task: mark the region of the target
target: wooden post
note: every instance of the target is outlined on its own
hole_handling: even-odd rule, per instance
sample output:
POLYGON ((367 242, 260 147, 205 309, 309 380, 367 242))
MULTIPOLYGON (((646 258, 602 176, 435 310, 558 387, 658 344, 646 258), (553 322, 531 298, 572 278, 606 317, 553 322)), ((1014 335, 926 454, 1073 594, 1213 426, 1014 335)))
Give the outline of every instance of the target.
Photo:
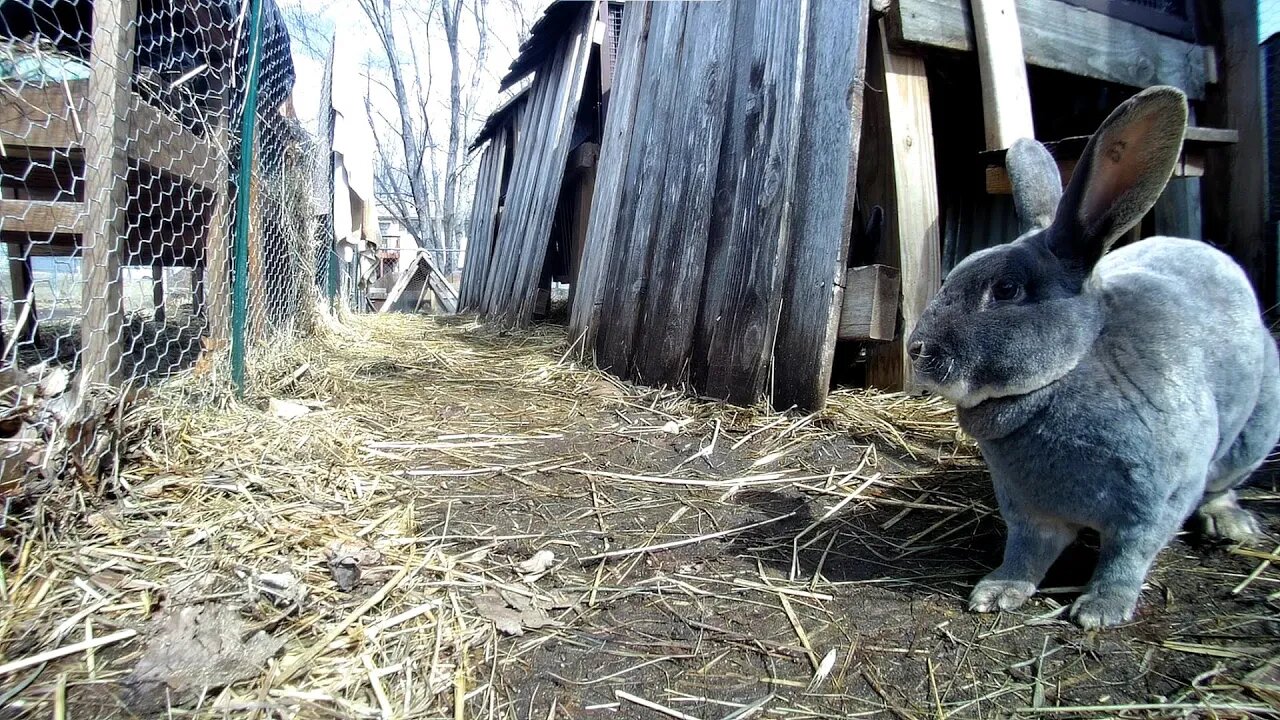
POLYGON ((1034 131, 1028 85, 1019 24, 1014 0, 970 0, 971 4, 983 94, 983 104, 987 149, 1007 148, 1018 138, 1034 138, 1034 131))
POLYGON ((83 288, 80 367, 82 384, 117 383, 121 380, 121 328, 123 312, 120 261, 128 233, 126 144, 129 124, 126 114, 130 99, 129 79, 132 74, 138 0, 98 0, 94 3, 89 98, 90 117, 85 124, 85 181, 88 221, 82 256, 83 288))
POLYGON ((34 297, 32 261, 30 257, 31 243, 29 239, 19 243, 8 244, 10 274, 14 305, 15 338, 19 342, 34 343, 37 331, 37 309, 34 297))
POLYGON ((1200 118, 1206 125, 1234 129, 1239 133, 1236 145, 1207 154, 1203 192, 1203 218, 1205 239, 1220 244, 1243 265, 1253 282, 1264 307, 1269 308, 1276 303, 1275 246, 1266 241, 1264 230, 1267 210, 1267 179, 1264 169, 1266 150, 1263 134, 1261 93, 1262 89, 1258 32, 1258 10, 1256 0, 1202 0, 1200 7, 1209 38, 1216 38, 1219 82, 1208 86, 1200 118))
POLYGON ((164 278, 165 268, 161 259, 157 258, 152 261, 152 288, 154 315, 154 321, 161 324, 165 322, 166 316, 164 283, 164 278))
MULTIPOLYGON (((226 157, 218 157, 212 201, 208 211, 205 232, 205 268, 200 274, 203 282, 198 283, 204 293, 203 309, 208 309, 208 336, 215 341, 229 341, 231 306, 230 268, 229 213, 230 208, 229 167, 226 157)), ((213 132, 219 139, 218 147, 227 147, 225 125, 221 125, 213 132)))
POLYGON ((883 250, 890 264, 898 262, 902 292, 902 323, 896 340, 877 349, 868 370, 869 385, 884 389, 912 389, 910 363, 904 350, 906 340, 940 284, 941 268, 937 182, 927 78, 923 59, 895 52, 888 47, 884 19, 879 20, 879 52, 871 52, 878 62, 868 62, 868 87, 884 87, 883 99, 867 99, 866 112, 869 119, 878 114, 883 126, 865 132, 862 163, 880 173, 879 183, 889 185, 870 197, 885 208, 889 221, 883 250), (868 149, 877 146, 877 134, 889 148, 868 154, 868 149))
POLYGON ((205 268, 203 259, 197 259, 191 270, 190 282, 192 314, 195 317, 206 317, 205 296, 205 268))

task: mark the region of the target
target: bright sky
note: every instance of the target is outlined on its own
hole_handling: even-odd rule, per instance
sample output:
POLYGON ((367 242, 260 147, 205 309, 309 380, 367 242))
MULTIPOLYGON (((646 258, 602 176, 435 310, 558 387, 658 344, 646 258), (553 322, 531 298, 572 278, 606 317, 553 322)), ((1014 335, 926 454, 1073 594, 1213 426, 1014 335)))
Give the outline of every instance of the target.
MULTIPOLYGON (((530 20, 535 19, 546 4, 546 0, 481 0, 490 32, 485 68, 479 94, 476 124, 499 103, 498 82, 515 56, 521 24, 519 13, 530 20)), ((355 0, 278 0, 288 19, 293 20, 295 9, 309 18, 313 26, 328 37, 338 28, 355 46, 366 48, 382 63, 383 53, 370 24, 355 0)), ((310 128, 314 128, 324 72, 324 60, 311 58, 296 38, 300 29, 291 26, 291 34, 295 36, 293 53, 297 76, 294 99, 299 118, 310 128)), ((421 61, 429 63, 433 76, 432 96, 446 101, 448 89, 449 60, 442 29, 437 24, 432 30, 429 55, 421 44, 418 49, 421 61)), ((460 41, 463 57, 474 57, 478 41, 475 23, 468 10, 464 12, 460 41)), ((375 88, 373 95, 375 106, 392 117, 396 107, 389 93, 375 88)), ((409 64, 408 48, 412 39, 406 30, 397 35, 398 46, 409 64)), ((447 118, 447 110, 443 105, 434 121, 443 124, 447 118)), ((467 82, 466 69, 472 62, 464 61, 463 83, 467 82)), ((327 50, 327 37, 322 42, 327 50)))
POLYGON ((1259 14, 1259 19, 1260 41, 1264 41, 1272 35, 1280 31, 1280 0, 1258 0, 1259 14))

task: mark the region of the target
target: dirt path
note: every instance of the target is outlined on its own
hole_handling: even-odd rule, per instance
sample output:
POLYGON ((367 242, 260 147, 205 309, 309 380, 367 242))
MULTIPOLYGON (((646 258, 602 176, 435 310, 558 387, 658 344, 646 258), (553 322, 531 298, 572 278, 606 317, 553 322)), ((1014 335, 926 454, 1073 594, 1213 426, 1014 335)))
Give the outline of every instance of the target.
MULTIPOLYGON (((93 636, 134 628, 139 636, 50 663, 0 713, 45 718, 63 692, 79 717, 128 716, 123 708, 201 707, 195 716, 324 717, 826 717, 1105 717, 1256 716, 1277 700, 1277 598, 1280 574, 1270 567, 1251 577, 1270 546, 1251 556, 1177 542, 1162 555, 1132 626, 1087 634, 1061 619, 1093 561, 1087 545, 1071 551, 1047 582, 1061 588, 1014 614, 981 617, 963 611, 968 588, 999 556, 1000 528, 986 479, 964 449, 943 441, 929 457, 906 458, 901 447, 947 437, 946 417, 936 410, 843 394, 817 418, 733 409, 624 385, 564 361, 566 343, 554 329, 503 336, 469 325, 403 317, 360 319, 349 335, 311 344, 263 375, 255 409, 223 404, 193 380, 157 397, 135 420, 142 429, 118 487, 56 499, 79 504, 69 515, 47 503, 18 519, 4 545, 9 608, 0 620, 0 660, 8 661, 93 636), (252 665, 248 640, 202 645, 201 657, 241 658, 212 679, 156 659, 181 607, 233 607, 241 636, 284 645, 265 668, 252 665), (288 421, 266 405, 268 396, 311 406, 309 414, 288 421), (915 418, 898 431, 866 420, 870 407, 915 418), (200 696, 199 684, 231 684, 200 696)), ((1269 479, 1252 491, 1256 510, 1273 509, 1277 496, 1269 479)))

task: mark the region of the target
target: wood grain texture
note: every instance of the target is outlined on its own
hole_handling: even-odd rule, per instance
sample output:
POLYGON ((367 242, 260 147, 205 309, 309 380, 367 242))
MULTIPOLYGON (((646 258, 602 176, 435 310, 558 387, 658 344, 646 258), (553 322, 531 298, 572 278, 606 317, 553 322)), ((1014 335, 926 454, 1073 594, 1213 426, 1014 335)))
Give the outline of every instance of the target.
POLYGON ((611 262, 616 242, 616 227, 624 194, 632 189, 623 186, 628 169, 635 118, 639 103, 640 80, 647 50, 652 3, 633 3, 625 7, 618 51, 618 59, 605 123, 585 246, 576 278, 569 325, 571 337, 585 348, 593 348, 607 281, 606 274, 611 262))
POLYGON ((90 63, 92 70, 88 95, 89 118, 84 139, 86 204, 88 213, 87 236, 83 242, 82 277, 81 382, 91 384, 117 384, 121 378, 121 327, 123 312, 121 289, 121 257, 128 233, 126 206, 128 160, 125 152, 129 125, 127 114, 130 104, 129 73, 133 65, 138 0, 97 0, 93 7, 93 25, 90 63))
POLYGON ((669 168, 668 145, 676 140, 671 134, 673 117, 682 101, 680 93, 682 77, 677 69, 686 21, 686 3, 656 3, 653 7, 648 36, 649 46, 641 72, 640 103, 635 113, 623 195, 615 228, 614 250, 606 274, 608 283, 602 296, 602 312, 595 340, 595 356, 599 367, 623 376, 628 375, 641 312, 651 275, 649 266, 664 204, 670 201, 665 185, 669 168))
POLYGON ((694 340, 692 380, 701 393, 738 404, 750 404, 758 399, 769 377, 790 241, 791 198, 795 181, 795 161, 801 110, 802 53, 806 18, 801 16, 801 5, 743 1, 733 3, 735 56, 716 194, 707 245, 706 278, 697 333, 694 340))
MULTIPOLYGON (((207 332, 212 340, 225 341, 230 339, 231 297, 231 193, 229 179, 229 167, 224 163, 218 163, 212 201, 207 208, 203 254, 203 297, 208 316, 207 332)), ((220 126, 216 134, 225 137, 225 126, 220 126)))
POLYGON ((682 3, 686 17, 681 51, 674 67, 658 70, 672 75, 680 95, 664 118, 668 127, 666 146, 658 149, 657 160, 666 166, 665 179, 655 188, 661 193, 660 216, 655 227, 648 279, 632 361, 631 377, 650 384, 676 386, 685 380, 702 294, 707 242, 720 153, 726 121, 724 111, 730 77, 733 10, 724 3, 682 3))
POLYGON ((838 336, 840 340, 894 340, 898 314, 900 293, 900 275, 898 269, 882 265, 849 268, 846 274, 844 301, 839 319, 838 336))
POLYGON ((982 100, 987 149, 1007 148, 1018 138, 1035 138, 1021 33, 1015 0, 970 0, 983 94, 982 100))
MULTIPOLYGON (((20 93, 0 92, 0 139, 6 147, 42 147, 77 150, 86 143, 86 133, 93 128, 89 103, 90 81, 73 81, 63 85, 23 88, 20 93)), ((224 160, 215 146, 207 139, 198 137, 131 91, 125 109, 117 117, 128 123, 124 146, 127 155, 169 175, 190 181, 205 187, 211 187, 216 179, 216 164, 224 160)))
POLYGON ((844 300, 845 267, 848 252, 863 114, 862 104, 867 47, 868 3, 858 0, 810 0, 802 104, 805 109, 800 125, 790 247, 773 363, 772 403, 779 409, 795 406, 810 410, 822 408, 829 390, 839 319, 844 300))
POLYGON ((475 191, 468 227, 467 254, 459 289, 458 310, 464 311, 476 308, 482 300, 484 286, 492 256, 494 238, 497 230, 499 202, 502 191, 503 170, 506 154, 508 133, 499 131, 491 138, 483 151, 475 182, 475 191))
POLYGON ((912 390, 910 363, 902 349, 928 303, 941 283, 941 256, 937 180, 927 77, 923 59, 891 51, 886 43, 881 45, 885 61, 886 96, 888 101, 890 138, 892 143, 894 184, 899 215, 897 225, 902 291, 902 328, 898 340, 903 366, 903 388, 912 390))
MULTIPOLYGON (((1050 0, 1016 0, 1016 8, 1022 29, 1023 50, 1028 64, 1135 87, 1166 84, 1181 88, 1193 99, 1204 98, 1208 72, 1208 54, 1204 48, 1082 8, 1050 0)), ((889 9, 895 41, 899 41, 968 52, 976 49, 974 22, 968 0, 898 0, 889 9)), ((1257 41, 1255 24, 1253 43, 1257 41)))

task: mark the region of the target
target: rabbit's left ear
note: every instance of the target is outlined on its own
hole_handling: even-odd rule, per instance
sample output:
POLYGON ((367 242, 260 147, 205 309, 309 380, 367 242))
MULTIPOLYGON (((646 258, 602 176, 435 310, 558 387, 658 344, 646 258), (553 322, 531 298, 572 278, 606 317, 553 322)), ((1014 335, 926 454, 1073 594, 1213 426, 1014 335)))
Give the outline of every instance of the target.
POLYGON ((1047 228, 1052 222, 1063 192, 1060 174, 1055 161, 1045 146, 1032 139, 1023 138, 1015 141, 1006 152, 1006 166, 1012 187, 1016 212, 1023 232, 1033 229, 1047 228))
POLYGON ((1145 89, 1120 105, 1102 124, 1089 141, 1067 187, 1050 232, 1050 247, 1054 254, 1085 269, 1091 268, 1120 236, 1138 222, 1153 206, 1165 188, 1180 155, 1188 114, 1186 97, 1180 90, 1165 85, 1145 89))

